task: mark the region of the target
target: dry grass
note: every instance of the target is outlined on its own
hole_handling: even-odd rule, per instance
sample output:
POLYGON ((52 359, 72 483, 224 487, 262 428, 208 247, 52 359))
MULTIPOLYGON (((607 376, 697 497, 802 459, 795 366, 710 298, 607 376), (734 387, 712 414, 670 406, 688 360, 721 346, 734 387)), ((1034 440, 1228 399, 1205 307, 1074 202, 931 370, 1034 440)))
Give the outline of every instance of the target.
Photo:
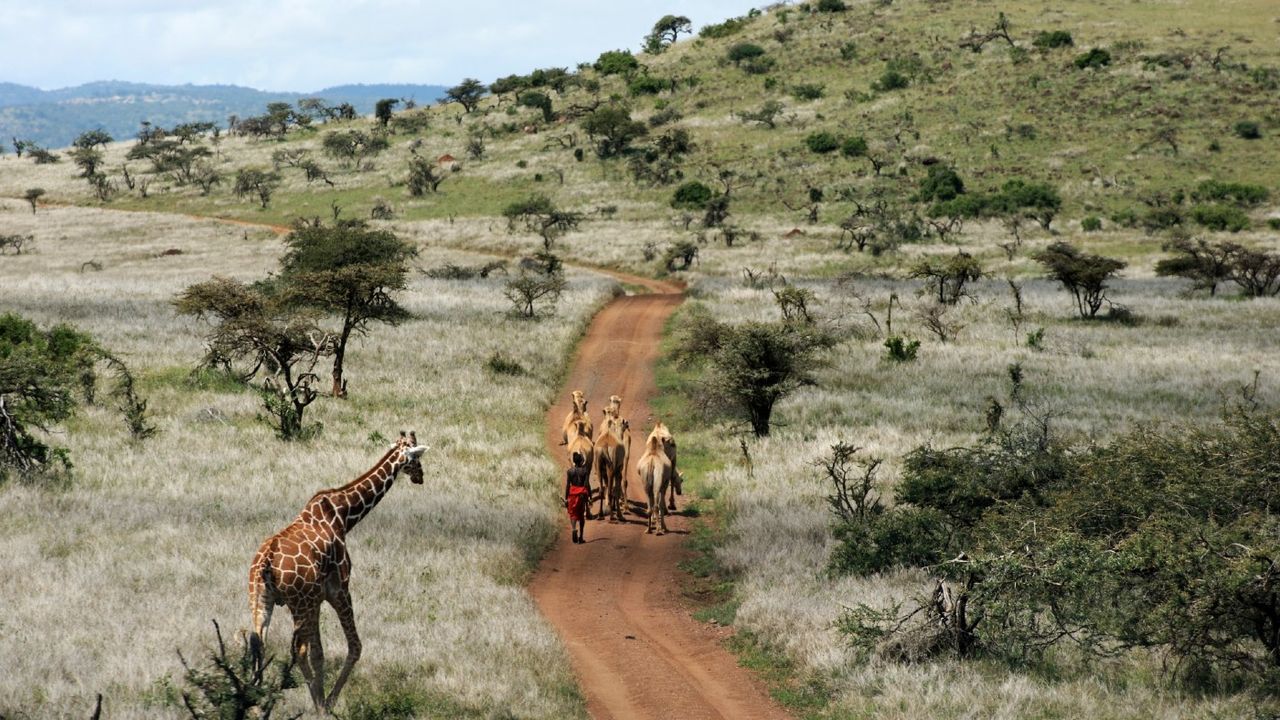
MULTIPOLYGON (((1181 283, 1140 277, 1117 282, 1112 295, 1143 320, 1136 326, 1074 320, 1069 297, 1046 280, 1025 280, 1025 319, 1017 335, 1005 317, 1012 302, 1002 282, 986 281, 976 289, 977 299, 955 311, 966 326, 955 342, 944 344, 929 336, 911 311, 925 300, 915 295, 919 282, 866 280, 853 283, 883 325, 889 293, 898 293, 906 307, 895 312, 893 332, 924 340, 917 361, 899 364, 885 360, 883 342, 848 289, 827 281, 806 283, 819 295, 823 320, 863 332, 838 346, 815 386, 801 390, 777 406, 772 437, 751 441, 752 473, 736 461, 709 475, 730 520, 719 560, 739 576, 737 624, 832 684, 837 707, 872 717, 1045 717, 1178 718, 1238 715, 1252 710, 1248 696, 1190 699, 1171 690, 1160 677, 1158 659, 1138 658, 1095 672, 1080 672, 1067 657, 1060 658, 1062 677, 1055 680, 974 664, 943 662, 909 665, 862 663, 833 625, 844 608, 863 603, 879 609, 906 602, 929 586, 926 577, 915 571, 880 576, 831 578, 823 572, 834 543, 823 481, 812 463, 838 441, 849 442, 886 461, 880 474, 886 494, 898 479, 903 455, 923 443, 947 446, 972 442, 982 431, 988 397, 1007 398, 1007 365, 1020 362, 1026 374, 1026 393, 1056 413, 1053 432, 1081 442, 1100 441, 1135 426, 1171 420, 1212 421, 1230 398, 1260 370, 1266 399, 1274 401, 1277 372, 1273 340, 1258 330, 1280 324, 1280 301, 1186 298, 1181 283), (1045 327, 1042 350, 1026 347, 1026 333, 1045 327)), ((717 317, 738 321, 779 317, 772 295, 731 281, 705 279, 693 290, 717 317)), ((718 458, 740 457, 736 439, 718 426, 681 442, 705 443, 718 458)))
MULTIPOLYGON (((0 489, 6 520, 0 535, 10 573, 0 592, 0 655, 7 659, 0 683, 0 715, 87 716, 95 692, 104 692, 111 717, 162 717, 176 714, 155 704, 164 693, 162 678, 179 674, 175 649, 195 658, 211 640, 210 617, 230 628, 246 626, 245 572, 256 544, 288 522, 314 490, 344 482, 368 468, 397 430, 414 427, 431 448, 426 485, 397 487, 350 539, 355 568, 352 587, 365 649, 352 693, 376 693, 380 673, 407 671, 416 685, 479 717, 500 709, 522 717, 559 718, 583 713, 562 648, 521 587, 531 562, 554 532, 558 506, 547 482, 555 472, 541 445, 541 417, 568 350, 587 318, 610 291, 610 283, 575 272, 555 320, 533 323, 508 319, 499 279, 470 282, 433 281, 417 274, 404 298, 415 319, 396 328, 378 328, 356 345, 348 361, 350 401, 319 400, 310 411, 326 428, 314 442, 282 444, 255 416, 259 411, 253 394, 192 386, 185 378, 203 351, 199 325, 175 315, 167 302, 180 288, 214 274, 255 278, 270 270, 282 245, 268 232, 192 220, 69 208, 44 208, 35 217, 12 201, 0 210, 5 225, 38 236, 35 254, 0 258, 0 305, 41 322, 72 321, 121 354, 139 374, 162 434, 143 444, 130 443, 118 419, 101 407, 86 410, 53 439, 71 449, 76 477, 66 488, 41 488, 12 482, 0 489), (499 350, 529 370, 527 376, 493 376, 483 366, 499 350), (89 257, 102 262, 102 271, 79 270, 89 257), (184 254, 157 256, 170 247, 184 254)), ((427 248, 418 264, 477 264, 485 258, 427 248)), ((345 654, 335 618, 326 614, 324 632, 331 662, 345 654)), ((273 651, 286 653, 289 619, 281 610, 270 641, 273 651)), ((290 702, 303 709, 304 692, 290 702)))

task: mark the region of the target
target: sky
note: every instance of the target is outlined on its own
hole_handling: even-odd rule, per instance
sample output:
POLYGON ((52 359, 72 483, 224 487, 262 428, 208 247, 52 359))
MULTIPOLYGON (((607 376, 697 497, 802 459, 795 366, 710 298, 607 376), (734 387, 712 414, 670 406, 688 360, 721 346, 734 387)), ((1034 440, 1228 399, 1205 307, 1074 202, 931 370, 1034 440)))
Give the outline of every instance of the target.
POLYGON ((667 7, 660 3, 574 0, 452 0, 445 2, 406 0, 0 0, 0 80, 49 90, 103 79, 164 84, 234 84, 265 90, 306 92, 346 83, 408 83, 452 85, 469 76, 488 82, 503 75, 594 60, 604 50, 624 48, 639 51, 643 37, 663 14, 687 15, 696 27, 746 13, 761 0, 680 0, 667 7))

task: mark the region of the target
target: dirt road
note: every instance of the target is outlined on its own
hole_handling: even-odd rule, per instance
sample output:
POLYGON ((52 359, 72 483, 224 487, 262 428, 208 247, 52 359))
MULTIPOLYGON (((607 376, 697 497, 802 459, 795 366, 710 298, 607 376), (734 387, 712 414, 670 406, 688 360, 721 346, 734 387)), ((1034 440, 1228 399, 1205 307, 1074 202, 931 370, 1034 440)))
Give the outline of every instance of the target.
MULTIPOLYGON (((727 720, 784 718, 788 717, 722 645, 715 629, 693 620, 680 598, 676 565, 684 556, 681 546, 691 524, 687 518, 668 515, 668 536, 646 535, 643 518, 630 514, 625 524, 588 520, 585 545, 572 545, 566 528, 540 566, 531 584, 532 596, 565 641, 586 698, 590 715, 598 720, 639 718, 695 720, 718 717, 727 720)), ((631 500, 642 500, 643 489, 635 479, 634 463, 654 422, 648 403, 655 393, 654 367, 665 322, 683 299, 676 286, 647 279, 610 273, 626 282, 648 288, 652 294, 623 296, 597 314, 580 346, 559 401, 547 414, 547 448, 562 465, 566 461, 560 426, 569 409, 571 390, 582 390, 587 396, 593 421, 598 425, 601 410, 612 393, 623 397, 622 415, 631 421, 633 440, 628 465, 631 500)))

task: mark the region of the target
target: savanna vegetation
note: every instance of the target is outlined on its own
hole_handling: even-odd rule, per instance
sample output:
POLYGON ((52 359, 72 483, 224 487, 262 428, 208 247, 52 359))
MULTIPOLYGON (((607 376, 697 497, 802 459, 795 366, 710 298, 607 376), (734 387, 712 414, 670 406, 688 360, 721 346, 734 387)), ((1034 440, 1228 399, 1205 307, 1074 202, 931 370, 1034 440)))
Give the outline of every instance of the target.
POLYGON ((21 518, 3 532, 46 599, 6 596, 19 627, 61 627, 87 601, 106 612, 157 586, 151 612, 182 620, 132 639, 126 656, 101 637, 128 636, 148 612, 95 620, 57 652, 34 653, 39 638, 0 633, 0 655, 24 658, 0 685, 0 707, 88 714, 84 678, 28 693, 30 678, 59 676, 58 661, 81 641, 130 671, 103 692, 132 707, 172 712, 183 675, 172 648, 200 657, 209 617, 238 618, 244 550, 291 513, 320 478, 360 472, 405 415, 431 406, 444 458, 494 503, 445 482, 412 511, 392 497, 369 522, 383 522, 378 552, 357 555, 379 596, 363 623, 384 638, 413 623, 413 642, 366 664, 346 702, 371 714, 393 697, 467 716, 508 709, 525 718, 581 713, 562 654, 518 586, 553 525, 538 415, 577 326, 607 291, 582 265, 678 276, 693 300, 674 321, 661 379, 683 445, 712 460, 695 480, 719 518, 705 562, 723 581, 716 618, 737 628, 740 649, 780 659, 788 669, 777 693, 809 717, 1249 717, 1276 713, 1276 344, 1267 330, 1280 324, 1280 165, 1274 97, 1280 82, 1273 7, 1264 1, 1100 4, 821 1, 753 10, 733 19, 659 17, 636 50, 606 48, 577 67, 524 69, 488 84, 464 79, 432 108, 389 104, 374 118, 276 104, 230 128, 143 128, 134 140, 86 136, 70 151, 24 146, 0 159, 9 252, 0 255, 5 304, 41 333, 69 322, 129 365, 159 436, 130 442, 100 402, 41 421, 63 431, 75 468, 64 485, 9 480, 0 491, 21 518), (263 379, 288 366, 253 347, 209 361, 228 320, 298 348, 312 378, 305 414, 324 428, 288 444, 263 379), (103 565, 113 547, 170 561, 113 575, 103 565), (282 244, 270 231, 193 223, 182 212, 296 229, 282 244), (441 648, 480 624, 487 633, 472 656, 441 648), (213 314, 213 301, 234 296, 252 315, 213 314), (349 239, 384 260, 372 264, 337 251, 349 239), (341 290, 378 301, 352 316, 341 290), (335 368, 330 340, 342 335, 354 344, 335 368), (298 248, 311 232, 335 253, 298 248))

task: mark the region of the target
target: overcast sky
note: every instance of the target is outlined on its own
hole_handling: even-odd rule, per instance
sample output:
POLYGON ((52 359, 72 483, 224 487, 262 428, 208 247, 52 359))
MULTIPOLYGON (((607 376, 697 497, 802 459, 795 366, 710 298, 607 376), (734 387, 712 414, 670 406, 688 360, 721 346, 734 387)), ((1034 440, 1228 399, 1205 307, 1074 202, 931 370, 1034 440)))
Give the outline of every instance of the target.
POLYGON ((601 51, 618 48, 640 49, 641 40, 660 16, 670 13, 688 16, 696 27, 744 13, 761 0, 679 0, 671 5, 577 0, 451 0, 447 2, 404 0, 0 0, 0 80, 53 89, 101 79, 170 84, 236 84, 267 90, 310 91, 344 83, 415 83, 452 85, 467 76, 488 82, 501 75, 594 60, 601 51))

